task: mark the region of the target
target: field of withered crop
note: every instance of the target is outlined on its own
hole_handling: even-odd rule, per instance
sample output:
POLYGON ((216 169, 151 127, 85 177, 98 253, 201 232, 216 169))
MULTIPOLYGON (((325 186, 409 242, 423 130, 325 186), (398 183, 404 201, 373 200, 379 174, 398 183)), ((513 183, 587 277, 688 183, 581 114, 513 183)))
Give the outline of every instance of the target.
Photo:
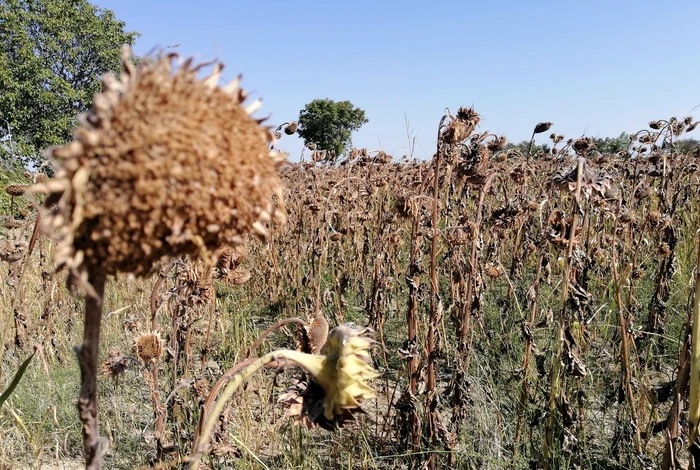
POLYGON ((187 155, 186 147, 201 149, 200 157, 162 161, 132 150, 150 130, 133 130, 132 101, 155 107, 161 63, 126 73, 124 99, 106 92, 73 143, 52 153, 60 164, 55 179, 32 173, 2 179, 8 194, 0 250, 2 364, 0 410, 1 468, 61 468, 61 463, 101 459, 103 468, 378 469, 427 468, 499 469, 503 468, 662 469, 693 468, 700 408, 700 326, 692 323, 699 313, 700 156, 698 147, 680 150, 676 144, 698 124, 689 118, 653 121, 616 154, 600 153, 593 139, 559 136, 550 122, 537 124, 534 134, 551 137, 550 152, 517 150, 480 126, 480 114, 464 107, 437 120, 438 145, 430 162, 357 148, 339 165, 318 163, 324 156, 313 152, 309 162, 283 164, 274 152, 269 161, 242 157, 222 164, 221 148, 267 155, 273 136, 245 113, 237 84, 221 90, 232 102, 211 120, 208 96, 186 68, 167 92, 188 87, 173 112, 192 119, 187 128, 240 126, 241 145, 209 136, 195 147, 196 133, 156 142, 154 154, 187 155))

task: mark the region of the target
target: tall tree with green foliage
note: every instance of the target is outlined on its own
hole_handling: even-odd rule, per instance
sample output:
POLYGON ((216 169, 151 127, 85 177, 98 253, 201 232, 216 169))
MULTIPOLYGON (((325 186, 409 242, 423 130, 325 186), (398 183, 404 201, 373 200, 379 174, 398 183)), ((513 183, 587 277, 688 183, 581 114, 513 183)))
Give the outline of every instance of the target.
POLYGON ((86 0, 0 0, 0 127, 5 133, 10 132, 24 155, 36 155, 44 148, 69 141, 78 114, 89 109, 94 94, 101 89, 100 77, 107 72, 118 72, 120 68, 120 48, 125 44, 132 46, 139 33, 125 30, 125 22, 118 20, 111 10, 99 8, 86 0))
POLYGON ((368 122, 364 110, 357 108, 349 101, 342 101, 336 102, 330 99, 316 99, 307 104, 304 109, 300 111, 298 133, 304 140, 305 144, 315 144, 317 149, 328 151, 331 155, 331 162, 342 154, 344 149, 349 145, 352 132, 357 130, 364 124, 368 122))

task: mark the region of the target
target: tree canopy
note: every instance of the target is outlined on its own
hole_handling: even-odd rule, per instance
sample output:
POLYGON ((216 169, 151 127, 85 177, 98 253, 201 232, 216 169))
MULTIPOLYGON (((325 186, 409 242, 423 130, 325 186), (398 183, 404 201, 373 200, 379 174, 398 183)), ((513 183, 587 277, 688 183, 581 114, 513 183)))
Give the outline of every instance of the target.
POLYGON ((139 33, 125 30, 125 22, 118 20, 111 10, 100 8, 84 0, 0 0, 0 103, 0 127, 4 134, 11 133, 13 139, 25 155, 36 154, 46 147, 69 141, 78 114, 89 109, 94 94, 101 89, 101 76, 107 72, 120 71, 120 47, 125 44, 132 46, 139 33))
POLYGON ((603 138, 597 137, 592 139, 596 150, 604 154, 616 154, 627 150, 631 141, 629 135, 623 132, 617 137, 607 137, 603 138))
POLYGON ((325 150, 331 153, 334 159, 341 155, 350 142, 352 132, 357 130, 364 124, 368 122, 364 110, 357 108, 349 101, 341 101, 337 102, 330 99, 316 99, 307 104, 300 112, 298 134, 303 138, 306 145, 315 144, 318 150, 325 150))

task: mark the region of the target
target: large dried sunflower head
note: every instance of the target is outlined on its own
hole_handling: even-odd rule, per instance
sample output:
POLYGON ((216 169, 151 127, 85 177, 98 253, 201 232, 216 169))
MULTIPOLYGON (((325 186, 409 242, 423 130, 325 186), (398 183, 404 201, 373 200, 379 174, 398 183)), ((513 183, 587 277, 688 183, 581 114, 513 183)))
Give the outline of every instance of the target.
POLYGON ((284 222, 282 187, 276 168, 283 163, 285 157, 269 150, 273 133, 250 115, 259 107, 260 101, 244 106, 246 93, 238 87, 238 79, 222 88, 218 84, 223 64, 214 64, 212 74, 203 80, 196 77, 204 64, 193 67, 191 58, 178 67, 174 64, 177 54, 162 55, 133 67, 126 47, 123 54, 123 69, 120 79, 108 74, 103 79, 103 92, 95 95, 92 111, 81 118, 81 123, 74 133, 75 140, 66 146, 49 149, 48 154, 57 164, 56 178, 34 187, 34 192, 49 193, 45 203, 44 231, 58 229, 60 238, 55 260, 59 267, 68 265, 83 282, 94 267, 110 275, 119 272, 148 275, 158 261, 182 255, 195 255, 212 262, 219 247, 241 245, 249 233, 262 237, 267 237, 266 222, 284 222))

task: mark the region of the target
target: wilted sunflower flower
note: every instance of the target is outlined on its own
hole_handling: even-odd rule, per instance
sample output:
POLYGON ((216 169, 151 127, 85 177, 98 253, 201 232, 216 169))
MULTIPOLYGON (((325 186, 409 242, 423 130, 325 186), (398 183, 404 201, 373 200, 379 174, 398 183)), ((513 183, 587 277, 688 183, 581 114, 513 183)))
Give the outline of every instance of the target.
POLYGON ((552 122, 539 122, 535 127, 533 132, 535 133, 533 134, 539 134, 545 132, 551 128, 553 124, 552 122))
POLYGON ((298 122, 294 121, 293 121, 286 126, 284 130, 285 134, 289 135, 293 135, 297 131, 298 127, 298 122))
POLYGON ((441 136, 444 142, 451 144, 456 144, 461 142, 468 138, 479 123, 481 118, 477 112, 472 108, 459 108, 456 118, 450 120, 441 136))
POLYGON ((8 220, 3 223, 3 227, 9 229, 14 229, 22 227, 23 224, 19 221, 14 219, 9 219, 11 220, 8 220))
POLYGON ((345 423, 355 412, 362 412, 360 405, 365 400, 376 396, 375 390, 367 383, 380 375, 372 368, 370 350, 375 343, 372 337, 373 331, 369 328, 355 326, 350 322, 332 329, 319 355, 290 350, 279 350, 266 354, 243 369, 231 380, 222 392, 208 413, 193 447, 194 451, 188 459, 191 463, 190 468, 196 469, 204 447, 208 442, 214 428, 229 399, 242 383, 263 367, 275 361, 288 360, 303 368, 311 374, 312 379, 299 388, 299 400, 293 401, 301 406, 295 407, 300 414, 307 415, 309 420, 328 429, 334 429, 345 423))
POLYGON ((27 247, 27 243, 22 240, 18 240, 2 239, 0 242, 0 260, 10 263, 16 262, 21 260, 27 247))
POLYGON ((308 371, 312 377, 312 383, 305 389, 312 393, 302 393, 301 397, 315 403, 302 403, 302 413, 307 414, 311 421, 325 428, 332 428, 334 423, 340 423, 344 421, 356 411, 361 411, 360 405, 363 400, 375 397, 375 392, 367 382, 379 375, 371 365, 370 349, 374 342, 371 337, 372 330, 345 323, 331 330, 325 344, 318 355, 303 353, 296 351, 284 351, 279 355, 294 362, 308 371), (312 412, 318 409, 322 414, 312 412))
POLYGON ((190 58, 179 67, 174 64, 177 54, 160 55, 135 67, 130 60, 128 48, 123 48, 122 69, 120 79, 108 74, 103 79, 103 91, 95 96, 91 112, 81 117, 81 124, 74 132, 75 140, 66 146, 48 149, 48 154, 57 164, 56 177, 35 187, 32 191, 47 193, 42 223, 45 231, 59 230, 56 263, 59 267, 67 265, 87 289, 88 273, 96 269, 107 274, 124 272, 142 276, 151 273, 159 260, 190 254, 213 262, 219 247, 241 245, 249 233, 262 237, 268 236, 267 222, 284 222, 282 187, 276 168, 284 162, 284 156, 268 149, 273 137, 269 127, 261 126, 262 121, 251 116, 260 106, 259 100, 245 107, 246 93, 238 87, 239 79, 220 88, 219 81, 224 64, 216 63, 210 76, 200 79, 198 73, 206 64, 193 66, 190 58))

